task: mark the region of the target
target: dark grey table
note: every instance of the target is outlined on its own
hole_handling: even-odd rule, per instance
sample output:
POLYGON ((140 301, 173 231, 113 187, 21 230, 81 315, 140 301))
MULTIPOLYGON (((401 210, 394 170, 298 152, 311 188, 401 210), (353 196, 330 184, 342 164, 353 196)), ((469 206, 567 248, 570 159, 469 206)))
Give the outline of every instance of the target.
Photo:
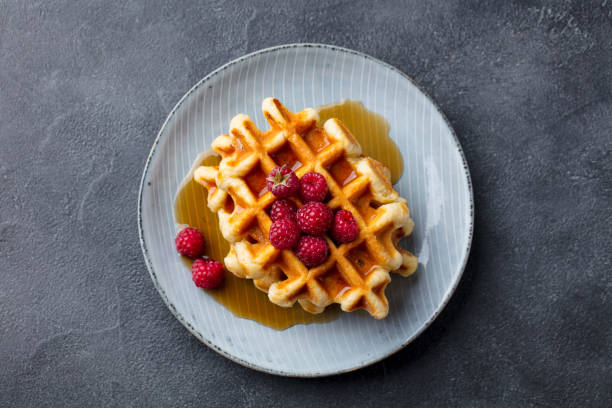
POLYGON ((612 402, 612 1, 488 2, 426 1, 392 2, 374 6, 366 2, 179 2, 175 4, 147 1, 38 1, 0 1, 0 407, 27 406, 251 406, 255 407, 342 406, 609 406, 612 402), (145 159, 159 127, 174 104, 199 78, 229 60, 263 47, 292 42, 323 42, 352 48, 382 59, 410 75, 436 99, 456 129, 470 165, 476 200, 476 228, 470 261, 455 296, 437 321, 412 344, 384 361, 353 373, 315 380, 279 378, 242 368, 199 343, 168 311, 149 280, 138 242, 136 219, 137 192, 145 159))

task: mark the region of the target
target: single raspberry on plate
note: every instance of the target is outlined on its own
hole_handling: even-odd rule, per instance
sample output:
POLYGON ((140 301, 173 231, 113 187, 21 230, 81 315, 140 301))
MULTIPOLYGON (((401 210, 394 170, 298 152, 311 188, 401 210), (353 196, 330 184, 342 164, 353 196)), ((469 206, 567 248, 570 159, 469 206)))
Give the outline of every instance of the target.
POLYGON ((335 214, 331 230, 331 235, 335 241, 342 243, 350 242, 356 239, 359 234, 359 229, 355 219, 351 212, 347 210, 340 210, 335 214))
POLYGON ((286 199, 277 199, 272 205, 270 211, 270 216, 273 222, 275 222, 281 219, 289 219, 295 222, 296 218, 296 214, 297 208, 294 202, 290 200, 286 199))
POLYGON ((316 201, 321 202, 325 199, 328 191, 328 187, 324 176, 319 173, 313 172, 308 172, 301 177, 300 182, 300 196, 304 202, 312 201, 316 201))
POLYGON ((277 249, 291 249, 296 245, 300 236, 300 231, 297 225, 293 220, 287 219, 280 219, 273 223, 269 231, 269 242, 277 249))
POLYGON ((204 250, 205 242, 203 235, 195 228, 187 227, 178 233, 175 239, 176 248, 179 254, 192 258, 196 258, 202 255, 204 250))
POLYGON ((278 198, 284 198, 292 196, 298 192, 300 185, 299 180, 293 171, 285 165, 274 168, 269 174, 266 180, 268 189, 272 194, 278 198))
POLYGON ((304 265, 310 268, 322 264, 329 257, 329 248, 326 240, 320 237, 308 236, 302 236, 297 244, 296 255, 304 265))
POLYGON ((299 227, 304 233, 312 235, 320 235, 326 232, 330 228, 333 217, 333 213, 325 204, 318 202, 308 202, 299 208, 297 215, 297 223, 299 227))
POLYGON ((205 289, 213 289, 218 287, 223 283, 224 277, 224 272, 222 263, 208 258, 197 258, 192 265, 192 279, 196 286, 205 289))

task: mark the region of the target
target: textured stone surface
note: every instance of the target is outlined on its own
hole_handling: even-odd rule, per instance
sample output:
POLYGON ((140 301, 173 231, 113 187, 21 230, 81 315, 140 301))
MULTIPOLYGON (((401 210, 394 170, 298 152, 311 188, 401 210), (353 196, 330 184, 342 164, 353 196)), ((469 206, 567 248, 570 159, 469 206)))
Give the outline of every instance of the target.
POLYGON ((367 2, 214 2, 92 1, 8 1, 0 4, 0 406, 185 406, 197 403, 208 406, 350 406, 381 401, 383 406, 608 406, 612 398, 612 46, 612 1, 486 2, 388 2, 373 9, 367 2), (199 78, 228 60, 267 46, 304 41, 336 44, 372 54, 409 74, 437 100, 460 136, 472 173, 476 202, 476 224, 473 249, 463 280, 444 313, 416 342, 382 362, 350 374, 315 380, 286 379, 258 373, 232 363, 199 343, 170 314, 150 282, 139 247, 136 220, 137 189, 145 159, 158 129, 173 105, 199 78))

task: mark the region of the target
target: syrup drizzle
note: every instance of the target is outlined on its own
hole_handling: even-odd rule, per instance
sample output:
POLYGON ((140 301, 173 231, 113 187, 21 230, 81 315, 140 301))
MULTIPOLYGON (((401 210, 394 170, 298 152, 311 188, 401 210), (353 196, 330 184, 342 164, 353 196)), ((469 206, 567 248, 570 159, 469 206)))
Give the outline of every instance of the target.
MULTIPOLYGON (((282 330, 297 324, 323 323, 337 319, 340 315, 339 305, 329 305, 323 313, 316 315, 306 312, 296 303, 292 308, 284 308, 276 305, 269 301, 267 294, 257 289, 251 280, 239 278, 226 271, 224 286, 218 289, 206 292, 238 317, 250 319, 277 330, 282 330)), ((403 163, 400 153, 393 141, 388 136, 389 124, 383 117, 366 109, 361 102, 345 100, 341 102, 322 106, 318 108, 321 126, 327 119, 334 117, 342 121, 362 146, 364 155, 373 157, 388 166, 391 171, 393 184, 401 177, 403 163)), ((229 245, 220 232, 217 214, 210 211, 207 206, 207 190, 193 179, 193 171, 186 178, 176 195, 174 204, 175 220, 180 229, 187 226, 195 227, 202 232, 206 240, 205 255, 221 262, 229 250, 229 245)), ((219 164, 221 158, 208 151, 198 157, 192 170, 200 165, 213 166, 219 164)), ((185 257, 180 257, 190 272, 192 260, 185 257)), ((349 173, 343 183, 348 183, 354 176, 349 173)))

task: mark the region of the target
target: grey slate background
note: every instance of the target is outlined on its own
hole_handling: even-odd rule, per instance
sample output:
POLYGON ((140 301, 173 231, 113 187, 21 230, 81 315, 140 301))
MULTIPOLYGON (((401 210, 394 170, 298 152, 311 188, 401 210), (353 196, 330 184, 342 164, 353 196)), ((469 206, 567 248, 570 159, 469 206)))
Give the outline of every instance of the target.
POLYGON ((612 1, 386 2, 375 7, 366 2, 226 2, 80 1, 12 1, 0 3, 0 407, 90 406, 356 406, 609 406, 612 399, 612 217, 612 1), (473 250, 463 279, 451 302, 436 322, 411 345, 384 361, 353 373, 315 380, 279 378, 245 369, 203 346, 172 317, 150 282, 138 244, 136 217, 137 192, 145 159, 159 127, 174 104, 200 78, 225 62, 257 49, 289 42, 322 42, 353 48, 386 61, 413 77, 441 106, 459 135, 472 173, 476 203, 476 223, 473 250))

